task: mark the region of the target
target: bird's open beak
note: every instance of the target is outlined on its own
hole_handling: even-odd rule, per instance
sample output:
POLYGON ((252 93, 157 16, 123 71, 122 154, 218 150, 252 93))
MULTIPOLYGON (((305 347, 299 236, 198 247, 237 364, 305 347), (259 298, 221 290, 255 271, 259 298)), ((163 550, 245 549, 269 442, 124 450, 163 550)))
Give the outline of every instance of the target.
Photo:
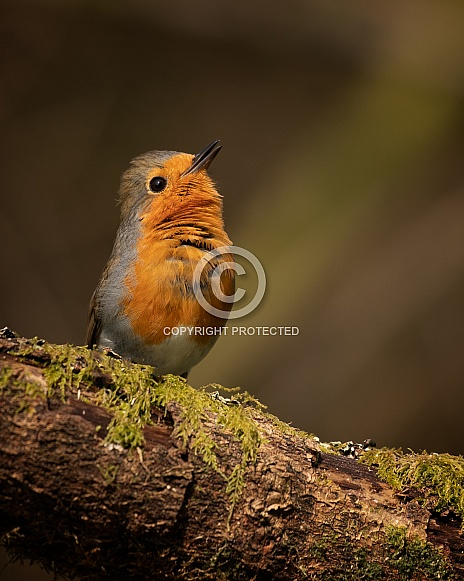
POLYGON ((202 169, 207 169, 218 153, 222 147, 219 140, 215 140, 207 146, 200 152, 194 156, 191 166, 187 170, 183 172, 182 176, 194 173, 202 169))

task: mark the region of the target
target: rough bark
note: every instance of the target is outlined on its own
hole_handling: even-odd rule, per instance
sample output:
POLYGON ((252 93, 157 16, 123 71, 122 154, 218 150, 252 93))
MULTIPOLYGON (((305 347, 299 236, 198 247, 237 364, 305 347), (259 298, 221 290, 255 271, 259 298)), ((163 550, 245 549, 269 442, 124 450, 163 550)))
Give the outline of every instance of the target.
MULTIPOLYGON (((448 511, 446 515, 434 514, 408 494, 399 495, 377 477, 376 472, 354 459, 321 452, 315 440, 283 427, 257 410, 251 412, 263 438, 255 461, 247 466, 243 492, 233 508, 221 474, 211 468, 176 436, 181 416, 178 404, 172 401, 165 410, 153 409, 154 424, 144 427, 144 449, 129 450, 104 441, 111 414, 103 408, 82 401, 82 393, 111 388, 111 378, 95 373, 93 385, 81 384, 79 393, 71 389, 45 398, 27 385, 47 391, 46 369, 51 359, 35 344, 21 353, 18 347, 28 342, 5 336, 0 341, 0 367, 5 375, 0 395, 0 529, 11 552, 36 560, 62 574, 90 579, 257 579, 261 580, 338 579, 415 579, 464 578, 463 542, 458 518, 448 511), (399 544, 392 541, 392 531, 406 531, 399 544), (17 387, 26 386, 24 394, 19 398, 17 387), (415 562, 408 547, 416 547, 415 562)), ((219 466, 234 466, 241 461, 241 445, 209 414, 204 426, 214 438, 219 466)))

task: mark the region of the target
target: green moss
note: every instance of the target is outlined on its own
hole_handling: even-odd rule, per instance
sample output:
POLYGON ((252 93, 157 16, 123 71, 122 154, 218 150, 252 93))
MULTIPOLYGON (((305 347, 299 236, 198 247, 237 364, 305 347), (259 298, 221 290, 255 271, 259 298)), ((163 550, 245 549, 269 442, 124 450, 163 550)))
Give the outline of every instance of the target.
POLYGON ((322 564, 322 570, 310 578, 319 581, 379 581, 387 579, 398 581, 448 581, 454 578, 452 567, 446 556, 437 548, 415 535, 408 535, 406 527, 386 527, 385 534, 379 537, 371 548, 359 548, 354 536, 344 538, 338 535, 317 541, 310 549, 310 555, 322 564))
POLYGON ((383 577, 384 567, 378 562, 370 558, 369 550, 362 548, 357 548, 353 550, 351 563, 347 570, 347 580, 352 581, 356 581, 360 580, 371 581, 379 580, 383 577))
POLYGON ((11 368, 7 367, 3 367, 0 371, 0 393, 2 393, 8 390, 8 387, 12 379, 13 371, 11 368))
POLYGON ((408 581, 417 577, 435 580, 446 580, 454 578, 449 562, 442 552, 427 542, 415 536, 407 537, 406 527, 392 527, 387 528, 387 539, 389 552, 387 561, 389 568, 397 572, 399 581, 408 581))
POLYGON ((64 401, 70 394, 91 404, 102 406, 114 415, 107 429, 106 441, 131 449, 144 446, 143 427, 152 423, 152 412, 154 407, 164 409, 167 414, 167 406, 174 401, 178 405, 179 417, 174 434, 210 467, 225 478, 227 491, 233 504, 238 500, 243 489, 245 468, 256 459, 261 440, 259 429, 253 418, 253 407, 259 407, 260 403, 247 393, 236 393, 234 400, 229 405, 219 398, 212 397, 206 388, 195 390, 179 377, 168 375, 159 380, 155 378, 151 367, 136 364, 82 347, 49 344, 37 339, 29 341, 20 340, 10 352, 27 360, 33 359, 41 363, 48 388, 39 392, 36 384, 34 390, 11 381, 11 374, 6 370, 0 378, 5 386, 31 398, 39 397, 58 397, 64 401), (237 441, 241 450, 241 460, 233 468, 221 467, 216 452, 216 444, 205 424, 213 420, 237 441), (93 387, 101 381, 107 385, 99 390, 93 387))
POLYGON ((319 438, 312 434, 306 432, 298 428, 296 428, 287 423, 284 422, 277 417, 269 413, 263 413, 263 414, 267 419, 271 421, 274 426, 283 434, 289 435, 293 437, 298 437, 311 439, 319 442, 319 438))
POLYGON ((252 408, 245 405, 253 398, 246 392, 236 394, 236 404, 228 405, 215 398, 204 388, 196 390, 189 386, 180 378, 173 376, 166 376, 156 391, 155 400, 157 406, 164 408, 171 402, 176 402, 180 408, 180 420, 177 430, 177 434, 185 444, 190 440, 190 446, 203 460, 209 466, 226 478, 226 491, 229 495, 233 505, 239 498, 243 489, 245 471, 248 464, 255 462, 261 441, 261 436, 257 425, 252 416, 252 408), (204 426, 208 418, 208 413, 216 414, 216 423, 228 431, 241 446, 241 461, 233 467, 231 472, 227 476, 219 465, 215 451, 216 443, 204 426))
POLYGON ((325 539, 316 540, 310 544, 308 550, 310 555, 314 558, 319 561, 325 561, 327 557, 328 548, 329 544, 328 545, 328 540, 324 538, 325 539))
POLYGON ((371 466, 376 464, 379 477, 397 490, 413 488, 419 491, 421 495, 419 499, 433 510, 439 511, 450 509, 463 519, 464 515, 464 458, 460 456, 453 456, 449 454, 429 454, 425 452, 419 454, 411 453, 405 454, 400 450, 383 448, 378 450, 372 449, 363 454, 362 461, 371 466))
POLYGON ((109 486, 115 482, 119 468, 120 467, 116 465, 110 464, 105 466, 97 465, 100 471, 106 486, 109 486))
POLYGON ((18 373, 15 373, 14 369, 7 367, 0 369, 0 394, 7 394, 18 402, 17 413, 21 413, 32 410, 30 403, 30 399, 41 398, 45 399, 46 393, 43 383, 34 382, 24 378, 18 378, 18 373))
POLYGON ((227 541, 217 550, 217 551, 212 557, 205 572, 212 573, 214 576, 215 581, 228 581, 232 579, 238 581, 248 581, 250 578, 250 574, 246 570, 243 564, 234 559, 235 551, 227 541))

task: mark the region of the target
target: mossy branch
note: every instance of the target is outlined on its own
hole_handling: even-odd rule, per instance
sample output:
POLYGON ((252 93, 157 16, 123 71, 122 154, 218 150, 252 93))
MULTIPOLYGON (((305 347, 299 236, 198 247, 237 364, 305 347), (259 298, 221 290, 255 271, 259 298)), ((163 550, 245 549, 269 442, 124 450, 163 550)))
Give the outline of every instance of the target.
POLYGON ((261 404, 247 393, 210 386, 196 391, 178 377, 154 378, 151 369, 82 347, 52 345, 40 340, 25 340, 5 331, 0 338, 0 531, 11 554, 36 560, 64 575, 97 579, 243 579, 384 580, 449 579, 463 577, 461 522, 463 513, 463 459, 446 455, 406 454, 393 450, 373 450, 363 454, 362 462, 336 454, 334 449, 268 415, 261 404))

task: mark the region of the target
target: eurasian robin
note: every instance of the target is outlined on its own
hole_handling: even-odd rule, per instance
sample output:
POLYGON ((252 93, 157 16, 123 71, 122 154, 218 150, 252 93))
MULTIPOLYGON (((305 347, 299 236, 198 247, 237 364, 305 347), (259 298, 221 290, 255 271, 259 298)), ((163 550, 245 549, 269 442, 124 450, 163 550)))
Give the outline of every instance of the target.
POLYGON ((231 244, 224 229, 222 199, 206 170, 222 147, 215 140, 197 155, 168 151, 152 151, 136 157, 122 177, 120 186, 121 220, 111 255, 91 300, 86 342, 91 347, 107 348, 132 361, 153 366, 156 375, 171 373, 186 376, 190 369, 201 361, 214 345, 226 322, 235 288, 234 271, 228 268, 220 272, 216 268, 233 260, 232 255, 222 251, 200 269, 199 279, 194 277, 195 268, 207 253, 231 244), (204 309, 195 296, 199 288, 208 303, 223 314, 219 316, 204 309))

